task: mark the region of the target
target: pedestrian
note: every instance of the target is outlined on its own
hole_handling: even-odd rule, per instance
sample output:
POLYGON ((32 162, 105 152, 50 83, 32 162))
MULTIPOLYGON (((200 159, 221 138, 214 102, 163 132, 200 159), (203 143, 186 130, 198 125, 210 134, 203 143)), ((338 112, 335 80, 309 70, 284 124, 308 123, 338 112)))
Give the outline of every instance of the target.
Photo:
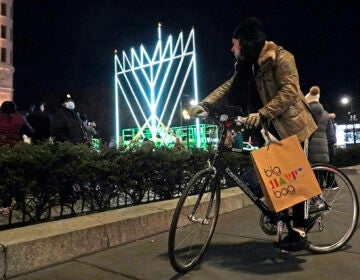
POLYGON ((233 147, 238 150, 242 151, 243 149, 243 138, 242 133, 241 131, 237 131, 233 129, 231 131, 232 135, 232 139, 233 147))
MULTIPOLYGON (((333 123, 329 113, 325 110, 323 106, 320 102, 320 86, 312 86, 309 91, 305 98, 308 103, 314 117, 314 119, 318 126, 317 130, 314 133, 309 140, 308 155, 308 159, 310 163, 329 163, 332 159, 334 151, 334 145, 336 142, 336 135, 333 123)), ((323 177, 319 177, 318 180, 321 188, 325 188, 329 190, 335 190, 339 188, 333 174, 329 174, 327 180, 323 177)))
POLYGON ((41 101, 39 102, 33 106, 32 110, 26 117, 26 118, 29 123, 33 128, 35 130, 35 134, 33 138, 34 142, 43 141, 49 139, 50 135, 50 120, 49 116, 45 111, 45 106, 46 106, 45 102, 41 101))
POLYGON ((174 148, 178 150, 184 150, 185 147, 184 147, 183 143, 182 143, 180 138, 178 137, 176 137, 174 145, 174 148))
POLYGON ((146 136, 143 140, 141 147, 141 150, 145 152, 145 153, 149 153, 152 152, 155 147, 155 146, 154 142, 149 139, 146 136))
MULTIPOLYGON (((16 108, 16 104, 12 101, 4 101, 1 106, 0 111, 0 145, 14 146, 19 143, 26 139, 26 141, 30 141, 31 137, 33 137, 35 133, 33 129, 26 120, 26 118, 19 113, 16 108)), ((2 198, 2 208, 0 209, 0 213, 5 216, 9 215, 11 211, 12 195, 8 192, 4 192, 1 194, 2 198)))
POLYGON ((23 138, 30 138, 34 136, 34 130, 27 121, 26 118, 19 113, 16 108, 16 104, 12 101, 4 101, 1 106, 0 111, 0 145, 6 145, 13 146, 23 141, 23 138))
MULTIPOLYGON (((317 124, 318 128, 310 138, 309 140, 308 153, 308 159, 310 163, 329 163, 328 135, 327 131, 330 124, 330 118, 328 113, 323 107, 319 100, 320 98, 320 90, 319 86, 312 86, 309 91, 306 95, 305 98, 312 112, 314 119, 317 124)), ((332 129, 331 135, 335 135, 335 133, 332 129)))
POLYGON ((94 121, 90 122, 89 123, 88 118, 86 114, 82 114, 81 113, 80 118, 86 131, 90 142, 92 143, 92 140, 93 138, 98 136, 98 134, 96 130, 96 123, 94 121))
POLYGON ((334 155, 335 157, 336 151, 335 146, 337 142, 336 129, 336 127, 334 121, 336 117, 336 114, 334 113, 329 113, 329 117, 330 117, 329 123, 327 127, 328 148, 329 152, 329 162, 332 163, 333 163, 334 155))
POLYGON ((63 142, 67 141, 75 144, 84 143, 90 144, 85 128, 80 118, 78 113, 75 109, 75 103, 72 96, 70 94, 66 94, 60 98, 60 102, 61 106, 59 110, 54 114, 51 120, 51 135, 55 141, 63 142))
MULTIPOLYGON (((300 87, 298 74, 294 57, 291 53, 279 45, 267 40, 259 19, 252 17, 244 20, 237 26, 233 34, 231 51, 236 58, 235 71, 234 75, 211 93, 196 106, 190 109, 191 117, 200 113, 205 114, 210 111, 218 109, 224 104, 241 107, 244 114, 248 115, 245 127, 255 129, 257 135, 261 135, 259 126, 260 122, 266 124, 268 131, 280 140, 295 134, 303 145, 317 128, 300 87)), ((302 250, 308 247, 309 243, 305 234, 305 202, 293 206, 293 225, 287 236, 275 245, 279 248, 290 251, 302 250)))

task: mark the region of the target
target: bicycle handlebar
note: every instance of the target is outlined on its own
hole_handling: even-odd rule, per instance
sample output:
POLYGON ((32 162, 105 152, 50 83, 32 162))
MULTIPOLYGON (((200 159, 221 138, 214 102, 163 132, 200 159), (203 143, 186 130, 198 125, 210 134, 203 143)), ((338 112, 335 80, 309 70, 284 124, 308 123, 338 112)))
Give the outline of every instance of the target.
POLYGON ((222 114, 214 113, 214 112, 209 114, 208 112, 201 112, 194 117, 196 118, 200 118, 202 119, 211 118, 223 123, 227 122, 229 121, 235 123, 237 127, 238 126, 244 125, 247 119, 247 117, 240 116, 238 115, 234 116, 230 116, 226 114, 222 114))

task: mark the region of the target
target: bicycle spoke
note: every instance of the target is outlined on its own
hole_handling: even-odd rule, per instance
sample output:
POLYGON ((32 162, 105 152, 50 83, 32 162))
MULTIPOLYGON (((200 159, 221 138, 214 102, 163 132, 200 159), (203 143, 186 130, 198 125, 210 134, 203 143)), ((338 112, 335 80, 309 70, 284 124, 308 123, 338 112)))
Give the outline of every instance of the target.
POLYGON ((214 179, 210 170, 203 170, 197 174, 192 178, 179 201, 175 211, 169 234, 169 255, 170 261, 175 270, 179 272, 185 272, 189 270, 198 263, 205 251, 209 243, 214 232, 219 210, 220 196, 219 185, 214 184, 212 189, 209 185, 214 183, 214 179), (205 190, 210 190, 210 192, 205 192, 205 190))
MULTIPOLYGON (((346 244, 350 239, 356 229, 358 221, 358 200, 356 192, 350 180, 341 172, 333 166, 326 164, 313 165, 314 172, 320 184, 325 183, 326 187, 322 189, 323 191, 321 198, 330 208, 316 211, 320 218, 321 219, 315 221, 308 232, 308 238, 311 243, 310 250, 322 253, 331 252, 337 250, 346 244), (336 189, 331 189, 331 186, 336 186, 336 189)), ((309 215, 314 215, 313 213, 309 215)))

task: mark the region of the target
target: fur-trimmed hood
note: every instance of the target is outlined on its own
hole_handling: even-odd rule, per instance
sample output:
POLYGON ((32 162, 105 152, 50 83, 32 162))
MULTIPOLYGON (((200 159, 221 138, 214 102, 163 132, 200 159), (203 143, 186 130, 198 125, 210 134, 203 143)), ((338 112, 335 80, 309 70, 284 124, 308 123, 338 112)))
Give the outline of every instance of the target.
POLYGON ((265 41, 265 45, 264 46, 261 50, 258 58, 257 63, 259 66, 269 59, 272 59, 274 62, 276 58, 276 50, 277 46, 274 42, 270 41, 265 41))

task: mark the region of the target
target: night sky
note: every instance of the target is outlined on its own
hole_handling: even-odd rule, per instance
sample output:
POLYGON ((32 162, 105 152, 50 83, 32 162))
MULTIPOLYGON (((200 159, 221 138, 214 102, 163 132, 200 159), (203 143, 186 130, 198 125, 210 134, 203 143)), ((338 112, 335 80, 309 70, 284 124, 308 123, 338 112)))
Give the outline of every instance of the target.
POLYGON ((179 0, 175 1, 101 0, 14 0, 14 97, 17 104, 24 107, 41 96, 51 97, 54 92, 69 92, 83 88, 113 88, 113 49, 128 50, 133 46, 138 47, 141 43, 147 48, 153 47, 157 38, 157 23, 162 21, 162 32, 164 38, 171 34, 175 36, 182 30, 186 35, 194 26, 196 34, 200 96, 204 97, 233 73, 234 56, 230 53, 232 32, 240 20, 248 16, 257 16, 262 20, 268 39, 284 47, 295 55, 300 77, 300 84, 305 94, 312 85, 319 85, 321 89, 321 101, 329 105, 332 111, 339 110, 339 98, 345 94, 353 97, 355 109, 360 110, 357 104, 360 90, 359 45, 359 21, 360 1, 346 0, 311 1, 299 0, 257 1, 253 0, 241 1, 197 1, 179 0))

